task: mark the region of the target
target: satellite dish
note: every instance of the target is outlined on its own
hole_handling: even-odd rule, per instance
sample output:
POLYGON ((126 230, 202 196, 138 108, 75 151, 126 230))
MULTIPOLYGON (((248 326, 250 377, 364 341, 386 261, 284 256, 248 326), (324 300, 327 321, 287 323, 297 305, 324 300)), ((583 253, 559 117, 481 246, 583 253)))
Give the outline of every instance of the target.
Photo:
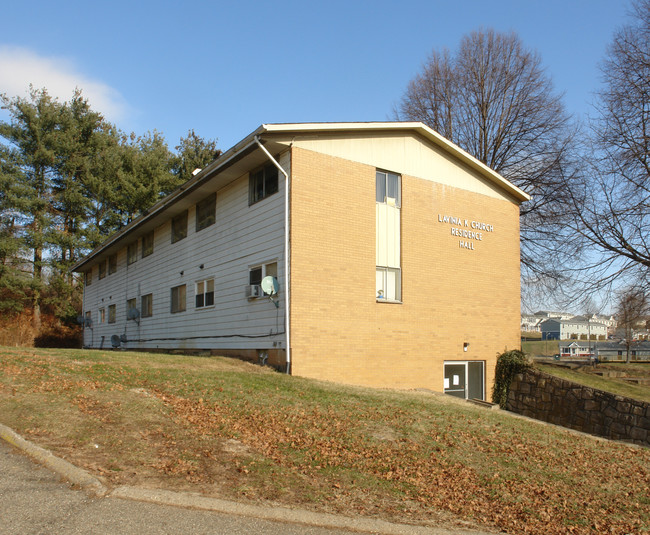
POLYGON ((279 284, 276 278, 272 276, 265 276, 261 282, 261 286, 263 291, 266 295, 273 296, 277 294, 279 290, 279 284))
POLYGON ((111 338, 111 344, 113 348, 117 348, 120 347, 121 343, 120 336, 118 335, 112 335, 111 338))
POLYGON ((82 315, 78 315, 76 319, 76 320, 78 324, 83 325, 85 322, 85 317, 82 315))
POLYGON ((136 308, 132 308, 128 310, 127 315, 127 319, 130 320, 137 320, 140 316, 140 311, 136 308))
POLYGON ((84 322, 84 326, 87 327, 91 328, 92 326, 92 319, 90 318, 85 318, 84 322))
POLYGON ((126 335, 124 332, 120 337, 120 341, 123 343, 127 343, 128 340, 126 335))

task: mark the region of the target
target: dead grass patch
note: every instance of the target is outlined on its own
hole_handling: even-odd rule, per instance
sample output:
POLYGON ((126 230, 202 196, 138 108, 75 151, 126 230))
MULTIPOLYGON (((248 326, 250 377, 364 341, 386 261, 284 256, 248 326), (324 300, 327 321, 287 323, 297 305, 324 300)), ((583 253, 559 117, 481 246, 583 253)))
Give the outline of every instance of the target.
POLYGON ((37 351, 0 348, 0 420, 29 438, 104 479, 110 485, 125 484, 188 490, 224 498, 296 506, 335 513, 358 514, 427 525, 442 521, 458 525, 483 524, 514 533, 553 534, 642 533, 650 527, 650 451, 576 436, 565 431, 512 418, 497 411, 486 411, 451 398, 419 392, 410 393, 347 387, 292 377, 231 359, 111 352, 56 350, 37 351))

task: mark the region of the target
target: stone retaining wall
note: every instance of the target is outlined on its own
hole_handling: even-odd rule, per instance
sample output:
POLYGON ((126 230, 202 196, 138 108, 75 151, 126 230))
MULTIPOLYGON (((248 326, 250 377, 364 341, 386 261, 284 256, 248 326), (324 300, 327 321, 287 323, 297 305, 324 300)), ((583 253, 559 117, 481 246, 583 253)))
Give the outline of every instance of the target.
POLYGON ((558 378, 537 370, 532 369, 517 375, 511 385, 507 403, 508 410, 530 417, 584 432, 613 439, 631 442, 650 447, 650 403, 632 399, 584 386, 558 378))

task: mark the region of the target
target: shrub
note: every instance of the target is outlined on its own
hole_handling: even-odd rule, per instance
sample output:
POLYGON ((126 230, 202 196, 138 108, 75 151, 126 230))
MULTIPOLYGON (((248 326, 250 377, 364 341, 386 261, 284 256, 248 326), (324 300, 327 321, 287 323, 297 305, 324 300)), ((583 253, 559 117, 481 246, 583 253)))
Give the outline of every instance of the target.
POLYGON ((49 348, 82 348, 82 330, 80 326, 71 326, 61 325, 59 326, 51 326, 41 331, 38 336, 34 339, 34 347, 49 348))
POLYGON ((531 365, 525 353, 519 350, 512 350, 501 353, 498 357, 495 373, 495 380, 492 395, 492 399, 493 403, 498 403, 502 409, 506 409, 507 400, 511 384, 515 375, 531 367, 531 365))

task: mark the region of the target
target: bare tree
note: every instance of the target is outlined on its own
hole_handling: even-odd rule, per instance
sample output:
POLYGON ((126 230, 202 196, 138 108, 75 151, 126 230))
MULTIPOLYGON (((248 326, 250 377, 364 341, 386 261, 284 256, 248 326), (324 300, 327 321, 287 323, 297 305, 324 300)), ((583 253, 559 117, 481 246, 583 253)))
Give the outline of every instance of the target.
POLYGON ((589 160, 592 164, 589 179, 585 183, 580 197, 574 200, 577 229, 600 254, 596 282, 619 283, 622 276, 648 290, 650 283, 650 176, 650 0, 641 0, 633 3, 632 22, 616 33, 601 67, 604 85, 600 92, 597 117, 593 124, 593 145, 589 160))
POLYGON ((644 320, 650 309, 650 303, 643 289, 636 287, 631 287, 619 292, 617 307, 617 316, 618 328, 623 332, 627 353, 626 362, 630 363, 630 350, 634 343, 634 331, 640 323, 645 323, 644 320))
POLYGON ((475 31, 463 37, 456 53, 433 51, 421 72, 410 83, 395 113, 396 118, 421 121, 458 145, 531 195, 532 199, 521 207, 522 264, 527 282, 561 282, 563 268, 573 257, 560 258, 567 250, 575 251, 576 246, 562 248, 557 245, 575 238, 575 233, 567 232, 565 213, 569 186, 575 167, 572 163, 573 137, 571 118, 565 111, 561 95, 557 94, 536 53, 526 49, 515 33, 500 34, 491 29, 475 31))

